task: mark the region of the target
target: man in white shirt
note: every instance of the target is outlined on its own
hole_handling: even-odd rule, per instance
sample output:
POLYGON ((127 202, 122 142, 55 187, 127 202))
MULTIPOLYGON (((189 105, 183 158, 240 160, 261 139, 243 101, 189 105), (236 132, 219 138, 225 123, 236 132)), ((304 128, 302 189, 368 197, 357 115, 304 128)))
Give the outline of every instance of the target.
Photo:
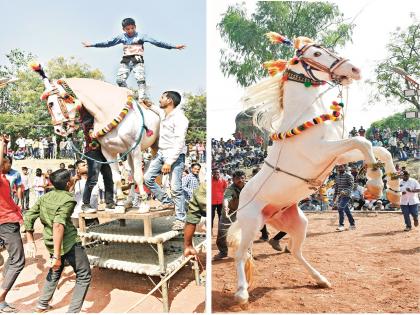
POLYGON ((410 231, 412 227, 411 224, 410 215, 413 216, 414 226, 417 227, 418 225, 418 211, 419 199, 418 194, 420 191, 420 185, 418 181, 413 178, 410 178, 409 175, 410 175, 408 171, 404 171, 402 176, 402 180, 400 184, 400 189, 402 193, 401 202, 401 207, 404 217, 406 227, 404 231, 410 231))
POLYGON ((145 184, 162 204, 160 208, 163 209, 168 208, 174 205, 177 219, 174 223, 173 230, 183 230, 186 215, 185 208, 185 202, 182 189, 182 174, 184 169, 186 149, 185 140, 188 127, 188 120, 181 109, 177 107, 181 101, 181 95, 174 91, 168 91, 163 93, 159 101, 160 107, 165 112, 161 120, 159 138, 159 149, 155 158, 151 161, 144 178, 145 184), (155 181, 156 177, 161 174, 171 174, 171 186, 172 198, 164 191, 159 186, 155 181))

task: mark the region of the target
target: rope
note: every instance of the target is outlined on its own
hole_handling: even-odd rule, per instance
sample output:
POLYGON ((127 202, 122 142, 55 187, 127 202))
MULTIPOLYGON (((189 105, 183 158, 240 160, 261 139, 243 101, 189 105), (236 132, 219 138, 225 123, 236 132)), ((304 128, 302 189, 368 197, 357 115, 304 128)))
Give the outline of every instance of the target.
POLYGON ((144 133, 144 131, 146 128, 144 124, 145 119, 144 118, 144 114, 141 108, 137 102, 135 102, 139 110, 142 117, 142 123, 143 125, 141 126, 139 135, 137 138, 135 143, 130 149, 123 153, 116 159, 109 161, 105 161, 105 162, 97 160, 86 155, 79 150, 74 144, 71 138, 67 136, 67 140, 69 141, 72 148, 75 152, 79 154, 84 158, 96 162, 100 164, 109 164, 116 163, 120 161, 123 161, 125 157, 129 154, 135 149, 136 149, 139 144, 140 143, 144 133))

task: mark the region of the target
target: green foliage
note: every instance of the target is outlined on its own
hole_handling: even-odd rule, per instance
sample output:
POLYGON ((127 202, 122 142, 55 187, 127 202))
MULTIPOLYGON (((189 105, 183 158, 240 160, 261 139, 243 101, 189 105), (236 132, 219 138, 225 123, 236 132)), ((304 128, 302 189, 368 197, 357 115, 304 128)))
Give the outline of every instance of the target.
POLYGON ((186 138, 186 142, 192 142, 194 143, 198 141, 200 142, 206 140, 206 94, 202 93, 198 95, 187 94, 183 95, 186 100, 183 108, 186 116, 189 120, 189 126, 186 138))
POLYGON ((390 38, 387 47, 388 53, 386 58, 377 65, 375 69, 376 79, 374 83, 368 82, 377 87, 377 93, 373 95, 373 101, 377 101, 392 98, 394 102, 396 97, 397 102, 415 105, 418 112, 420 109, 419 98, 413 97, 408 98, 404 96, 403 91, 407 89, 411 89, 416 88, 400 75, 391 70, 395 67, 401 68, 410 75, 416 77, 420 77, 420 25, 417 21, 415 15, 411 14, 413 21, 411 25, 406 29, 402 29, 398 28, 390 34, 390 38))
POLYGON ((244 87, 248 86, 267 74, 261 65, 266 61, 280 58, 284 59, 291 58, 294 52, 292 48, 281 45, 270 44, 264 34, 271 31, 277 32, 291 39, 300 36, 306 36, 329 48, 343 46, 351 37, 354 24, 346 22, 337 5, 325 2, 275 1, 261 1, 256 3, 256 11, 248 18, 245 4, 230 5, 218 25, 222 39, 226 42, 230 49, 221 49, 220 66, 225 76, 234 76, 239 84, 244 87))
POLYGON ((397 113, 391 116, 385 118, 381 120, 373 122, 370 127, 367 131, 367 136, 371 136, 373 126, 374 127, 382 130, 383 129, 388 128, 392 131, 399 129, 411 129, 420 130, 420 120, 416 118, 405 118, 405 112, 401 113, 397 113))
MULTIPOLYGON (((12 139, 16 139, 18 133, 25 137, 30 137, 51 136, 53 129, 51 122, 51 118, 46 107, 45 101, 41 101, 40 97, 44 90, 44 86, 38 74, 29 69, 28 64, 35 56, 30 53, 26 53, 14 48, 7 56, 10 65, 4 65, 0 66, 0 76, 13 77, 18 78, 18 81, 9 85, 5 88, 0 90, 0 132, 6 132, 12 136, 12 139)), ((51 80, 68 77, 77 77, 86 78, 103 79, 104 77, 98 69, 92 69, 89 65, 80 63, 73 56, 67 59, 63 57, 59 57, 49 61, 45 67, 45 71, 51 80)))

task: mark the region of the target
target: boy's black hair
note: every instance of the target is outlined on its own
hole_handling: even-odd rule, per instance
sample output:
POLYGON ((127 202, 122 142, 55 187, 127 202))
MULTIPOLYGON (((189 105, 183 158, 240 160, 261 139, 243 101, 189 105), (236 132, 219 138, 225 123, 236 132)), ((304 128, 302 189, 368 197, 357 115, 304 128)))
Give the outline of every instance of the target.
POLYGON ((199 163, 192 163, 191 165, 191 169, 195 167, 195 166, 199 166, 201 170, 201 164, 199 163))
POLYGON ((84 163, 86 162, 83 160, 77 160, 74 165, 74 169, 75 167, 77 169, 79 164, 84 163))
POLYGON ((131 18, 126 18, 122 20, 122 27, 125 28, 126 26, 133 25, 135 26, 136 24, 135 25, 135 20, 131 18))
POLYGON ((174 91, 165 91, 164 94, 173 101, 174 107, 175 107, 179 105, 181 101, 181 96, 178 92, 174 91))
POLYGON ((51 182, 56 189, 59 190, 66 190, 67 184, 69 182, 71 175, 69 171, 64 169, 59 169, 50 174, 50 178, 51 182))
POLYGON ((245 176, 245 172, 241 170, 238 170, 234 172, 232 176, 234 178, 238 178, 244 176, 245 176))
POLYGON ((28 170, 28 167, 24 166, 20 169, 24 170, 28 170))

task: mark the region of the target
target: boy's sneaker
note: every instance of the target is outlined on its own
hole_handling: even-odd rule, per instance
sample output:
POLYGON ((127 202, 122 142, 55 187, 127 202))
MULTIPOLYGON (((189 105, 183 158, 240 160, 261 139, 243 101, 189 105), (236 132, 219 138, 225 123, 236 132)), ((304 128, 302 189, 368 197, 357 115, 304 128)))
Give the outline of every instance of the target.
POLYGON ((403 230, 405 231, 408 232, 406 231, 411 231, 411 227, 407 227, 403 230))
POLYGON ((414 225, 416 228, 419 224, 418 218, 415 218, 414 221, 414 225))
POLYGON ((228 255, 220 252, 214 256, 212 260, 214 261, 221 260, 228 257, 228 255))
POLYGON ((93 209, 90 205, 86 204, 83 204, 81 208, 81 210, 85 213, 95 213, 96 211, 96 209, 93 209))
POLYGON ((345 227, 344 226, 340 226, 336 228, 336 232, 337 231, 341 232, 345 230, 345 227))
POLYGON ((115 204, 113 203, 107 203, 106 205, 106 209, 115 209, 115 204))
POLYGON ((34 313, 45 313, 51 310, 52 310, 53 307, 50 305, 48 305, 47 308, 41 308, 37 306, 34 310, 34 313))
POLYGON ((356 228, 356 226, 354 225, 350 225, 349 229, 351 230, 355 230, 356 228))

